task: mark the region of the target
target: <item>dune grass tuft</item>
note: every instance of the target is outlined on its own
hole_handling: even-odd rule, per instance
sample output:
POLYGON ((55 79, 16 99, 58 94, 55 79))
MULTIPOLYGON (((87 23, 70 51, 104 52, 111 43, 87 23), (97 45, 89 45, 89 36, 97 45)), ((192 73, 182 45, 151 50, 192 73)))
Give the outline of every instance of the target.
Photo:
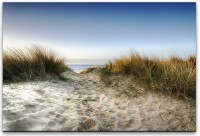
POLYGON ((4 49, 3 52, 3 80, 6 81, 20 81, 24 80, 25 81, 29 80, 42 79, 48 76, 61 76, 61 73, 69 69, 64 63, 64 58, 61 56, 57 55, 53 52, 52 51, 39 46, 33 46, 32 48, 26 49, 22 51, 23 50, 11 49, 4 49))
POLYGON ((89 73, 99 68, 96 66, 91 66, 91 67, 86 69, 86 70, 81 71, 80 74, 84 74, 89 73))
POLYGON ((186 61, 180 58, 174 56, 169 59, 161 59, 155 58, 151 59, 147 57, 140 55, 136 53, 132 53, 128 56, 124 57, 115 59, 114 62, 109 62, 109 63, 105 65, 104 71, 100 73, 102 81, 103 80, 107 80, 104 82, 107 82, 109 77, 106 73, 114 73, 126 77, 132 78, 134 80, 131 82, 128 83, 130 84, 136 84, 144 88, 147 90, 160 91, 175 95, 179 97, 192 98, 196 98, 196 57, 194 56, 189 57, 186 61))

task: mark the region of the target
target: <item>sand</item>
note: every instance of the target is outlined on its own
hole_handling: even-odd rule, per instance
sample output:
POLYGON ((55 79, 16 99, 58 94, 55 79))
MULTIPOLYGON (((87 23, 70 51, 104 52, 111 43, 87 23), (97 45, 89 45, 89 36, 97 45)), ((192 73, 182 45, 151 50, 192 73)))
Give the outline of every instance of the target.
POLYGON ((52 80, 48 81, 36 81, 19 83, 5 84, 3 86, 3 131, 196 131, 196 112, 194 104, 182 100, 178 100, 170 97, 150 92, 145 93, 133 98, 117 97, 113 95, 114 89, 105 87, 100 81, 96 73, 81 74, 70 72, 65 72, 63 75, 71 80, 65 81, 52 80))

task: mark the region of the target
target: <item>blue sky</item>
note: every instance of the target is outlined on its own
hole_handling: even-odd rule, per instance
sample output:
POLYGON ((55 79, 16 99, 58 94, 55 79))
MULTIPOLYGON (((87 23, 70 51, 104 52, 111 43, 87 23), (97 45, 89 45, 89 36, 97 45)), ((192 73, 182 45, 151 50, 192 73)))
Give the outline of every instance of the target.
POLYGON ((174 55, 186 58, 190 55, 196 55, 196 3, 3 3, 3 47, 10 47, 21 48, 30 46, 33 44, 39 44, 53 49, 61 54, 65 55, 67 59, 111 59, 128 54, 131 49, 145 55, 150 56, 168 57, 174 55))

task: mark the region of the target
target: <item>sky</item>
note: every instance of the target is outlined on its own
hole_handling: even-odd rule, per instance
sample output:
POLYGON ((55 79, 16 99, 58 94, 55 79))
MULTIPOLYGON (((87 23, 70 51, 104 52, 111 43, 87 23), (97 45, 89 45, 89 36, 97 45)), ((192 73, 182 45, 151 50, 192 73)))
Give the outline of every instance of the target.
POLYGON ((7 3, 3 2, 3 47, 11 47, 20 48, 29 47, 34 44, 49 48, 60 54, 64 55, 70 63, 102 63, 128 54, 131 50, 150 57, 154 56, 163 57, 178 56, 184 58, 186 58, 191 55, 196 55, 196 3, 124 3, 7 3))

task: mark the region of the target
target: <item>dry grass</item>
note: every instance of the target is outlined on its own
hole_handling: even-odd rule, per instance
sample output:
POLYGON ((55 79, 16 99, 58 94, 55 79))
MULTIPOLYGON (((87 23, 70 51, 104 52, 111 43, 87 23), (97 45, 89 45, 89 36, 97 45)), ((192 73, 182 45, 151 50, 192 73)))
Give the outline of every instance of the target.
POLYGON ((116 59, 115 59, 114 63, 110 62, 104 66, 106 67, 102 70, 101 75, 101 79, 106 81, 113 82, 108 80, 109 76, 104 73, 113 73, 110 75, 117 74, 126 77, 132 78, 133 80, 130 84, 136 83, 138 85, 144 88, 146 88, 146 90, 161 91, 178 96, 179 97, 192 98, 196 98, 196 57, 192 56, 185 60, 176 57, 172 57, 168 60, 155 58, 151 59, 147 57, 144 57, 138 54, 131 53, 129 56, 116 59))
POLYGON ((85 70, 80 72, 80 74, 84 74, 89 73, 99 68, 97 66, 93 66, 89 68, 88 68, 85 70))
POLYGON ((49 75, 60 76, 61 73, 69 69, 64 63, 64 58, 55 54, 51 50, 45 49, 39 46, 34 46, 31 48, 27 49, 23 51, 22 50, 10 49, 4 49, 3 52, 3 80, 6 81, 17 81, 28 80, 32 80, 40 78, 44 78, 48 76, 49 75))

